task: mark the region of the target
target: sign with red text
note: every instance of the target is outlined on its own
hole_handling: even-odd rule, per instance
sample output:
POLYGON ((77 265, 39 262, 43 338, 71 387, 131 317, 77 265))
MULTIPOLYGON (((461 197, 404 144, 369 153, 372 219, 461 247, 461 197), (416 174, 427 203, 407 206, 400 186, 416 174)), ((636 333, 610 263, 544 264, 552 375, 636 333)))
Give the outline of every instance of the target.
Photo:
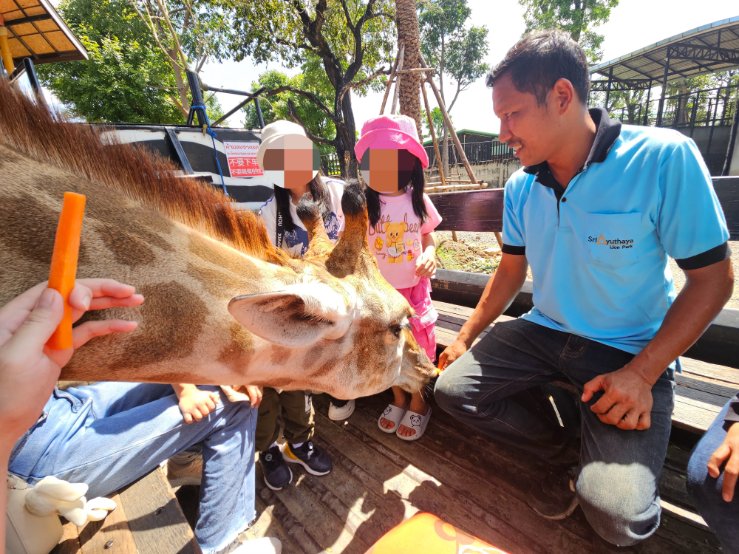
POLYGON ((235 178, 243 178, 263 175, 263 171, 257 162, 257 153, 259 146, 259 142, 223 142, 227 158, 230 175, 235 178))

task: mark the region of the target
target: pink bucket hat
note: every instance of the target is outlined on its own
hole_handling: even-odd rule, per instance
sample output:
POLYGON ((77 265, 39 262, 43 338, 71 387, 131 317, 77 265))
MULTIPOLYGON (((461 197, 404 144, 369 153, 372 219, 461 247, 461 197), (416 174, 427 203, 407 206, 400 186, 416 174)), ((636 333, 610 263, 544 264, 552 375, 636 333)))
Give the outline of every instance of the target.
POLYGON ((367 149, 407 150, 420 160, 423 168, 427 168, 429 164, 428 155, 419 140, 416 127, 415 121, 406 115, 384 115, 367 120, 362 127, 361 135, 355 146, 355 154, 360 161, 367 149))

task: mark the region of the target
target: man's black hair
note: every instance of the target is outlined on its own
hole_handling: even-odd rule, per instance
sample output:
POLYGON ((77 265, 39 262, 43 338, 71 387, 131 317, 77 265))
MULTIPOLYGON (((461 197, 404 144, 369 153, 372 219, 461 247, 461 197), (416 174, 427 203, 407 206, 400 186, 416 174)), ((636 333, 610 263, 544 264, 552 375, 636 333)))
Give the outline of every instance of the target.
POLYGON ((539 105, 544 105, 547 95, 559 78, 568 79, 572 84, 582 104, 586 104, 590 85, 587 59, 583 50, 567 33, 557 30, 530 32, 511 48, 501 62, 489 72, 486 81, 487 87, 493 87, 496 81, 504 75, 510 75, 514 85, 518 91, 534 94, 539 105))

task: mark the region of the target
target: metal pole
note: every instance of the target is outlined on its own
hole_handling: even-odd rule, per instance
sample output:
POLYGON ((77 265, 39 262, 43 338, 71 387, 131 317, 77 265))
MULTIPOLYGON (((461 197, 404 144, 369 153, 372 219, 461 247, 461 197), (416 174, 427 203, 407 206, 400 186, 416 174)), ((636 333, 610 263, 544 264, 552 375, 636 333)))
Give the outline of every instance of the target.
POLYGON ((723 176, 728 176, 730 169, 732 159, 735 148, 737 133, 739 126, 739 97, 735 104, 735 111, 731 130, 729 143, 727 147, 727 150, 721 174, 723 176))
POLYGON ((660 100, 658 110, 656 126, 659 127, 662 125, 663 112, 666 92, 667 86, 667 81, 669 69, 670 59, 670 50, 668 49, 666 58, 662 84, 662 88, 660 100))
POLYGON ((611 87, 612 83, 613 67, 611 66, 609 70, 608 83, 607 89, 606 91, 605 106, 606 111, 609 111, 609 107, 608 105, 610 97, 611 87))
POLYGON ((647 126, 649 123, 649 116, 651 96, 651 92, 653 84, 650 78, 646 102, 646 107, 644 116, 643 121, 643 125, 647 126))
POLYGON ((265 124, 264 120, 263 115, 258 97, 254 97, 254 103, 258 121, 260 125, 260 128, 264 128, 265 124))
POLYGON ((41 86, 38 79, 34 64, 30 58, 23 58, 23 65, 32 89, 39 104, 46 106, 46 103, 41 86))
MULTIPOLYGON (((204 106, 204 104, 200 82, 198 75, 189 69, 186 72, 187 78, 191 93, 192 99, 192 104, 199 106, 204 106)), ((201 126, 206 124, 204 113, 201 113, 201 109, 203 112, 205 108, 193 110, 192 105, 187 120, 187 125, 192 125, 193 123, 195 114, 197 113, 199 125, 201 126)))

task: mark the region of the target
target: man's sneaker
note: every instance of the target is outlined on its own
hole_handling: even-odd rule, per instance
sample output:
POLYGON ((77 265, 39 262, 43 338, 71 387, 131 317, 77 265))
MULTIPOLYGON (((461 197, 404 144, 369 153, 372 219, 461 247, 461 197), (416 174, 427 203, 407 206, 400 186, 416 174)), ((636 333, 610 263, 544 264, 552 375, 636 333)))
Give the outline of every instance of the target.
POLYGON ((329 405, 328 416, 330 420, 337 421, 342 421, 348 419, 353 413, 355 409, 355 400, 342 401, 338 400, 332 400, 329 405))
POLYGON ((306 471, 310 474, 320 476, 328 474, 332 469, 332 462, 327 452, 315 445, 312 441, 308 440, 303 443, 300 447, 293 446, 287 442, 283 450, 283 455, 286 462, 293 463, 297 463, 303 466, 306 471))
POLYGON ((292 480, 292 471, 287 465, 280 450, 279 446, 274 445, 266 451, 260 453, 259 458, 261 464, 265 484, 271 489, 276 491, 281 490, 290 484, 292 480))
POLYGON ((188 485, 200 486, 201 482, 203 467, 202 454, 199 452, 187 451, 183 451, 169 458, 166 465, 167 477, 172 488, 188 485))
POLYGON ((578 501, 575 488, 576 466, 559 471, 550 473, 541 481, 533 485, 528 491, 526 502, 529 507, 540 516, 546 519, 556 521, 562 520, 570 516, 578 506, 578 501))

